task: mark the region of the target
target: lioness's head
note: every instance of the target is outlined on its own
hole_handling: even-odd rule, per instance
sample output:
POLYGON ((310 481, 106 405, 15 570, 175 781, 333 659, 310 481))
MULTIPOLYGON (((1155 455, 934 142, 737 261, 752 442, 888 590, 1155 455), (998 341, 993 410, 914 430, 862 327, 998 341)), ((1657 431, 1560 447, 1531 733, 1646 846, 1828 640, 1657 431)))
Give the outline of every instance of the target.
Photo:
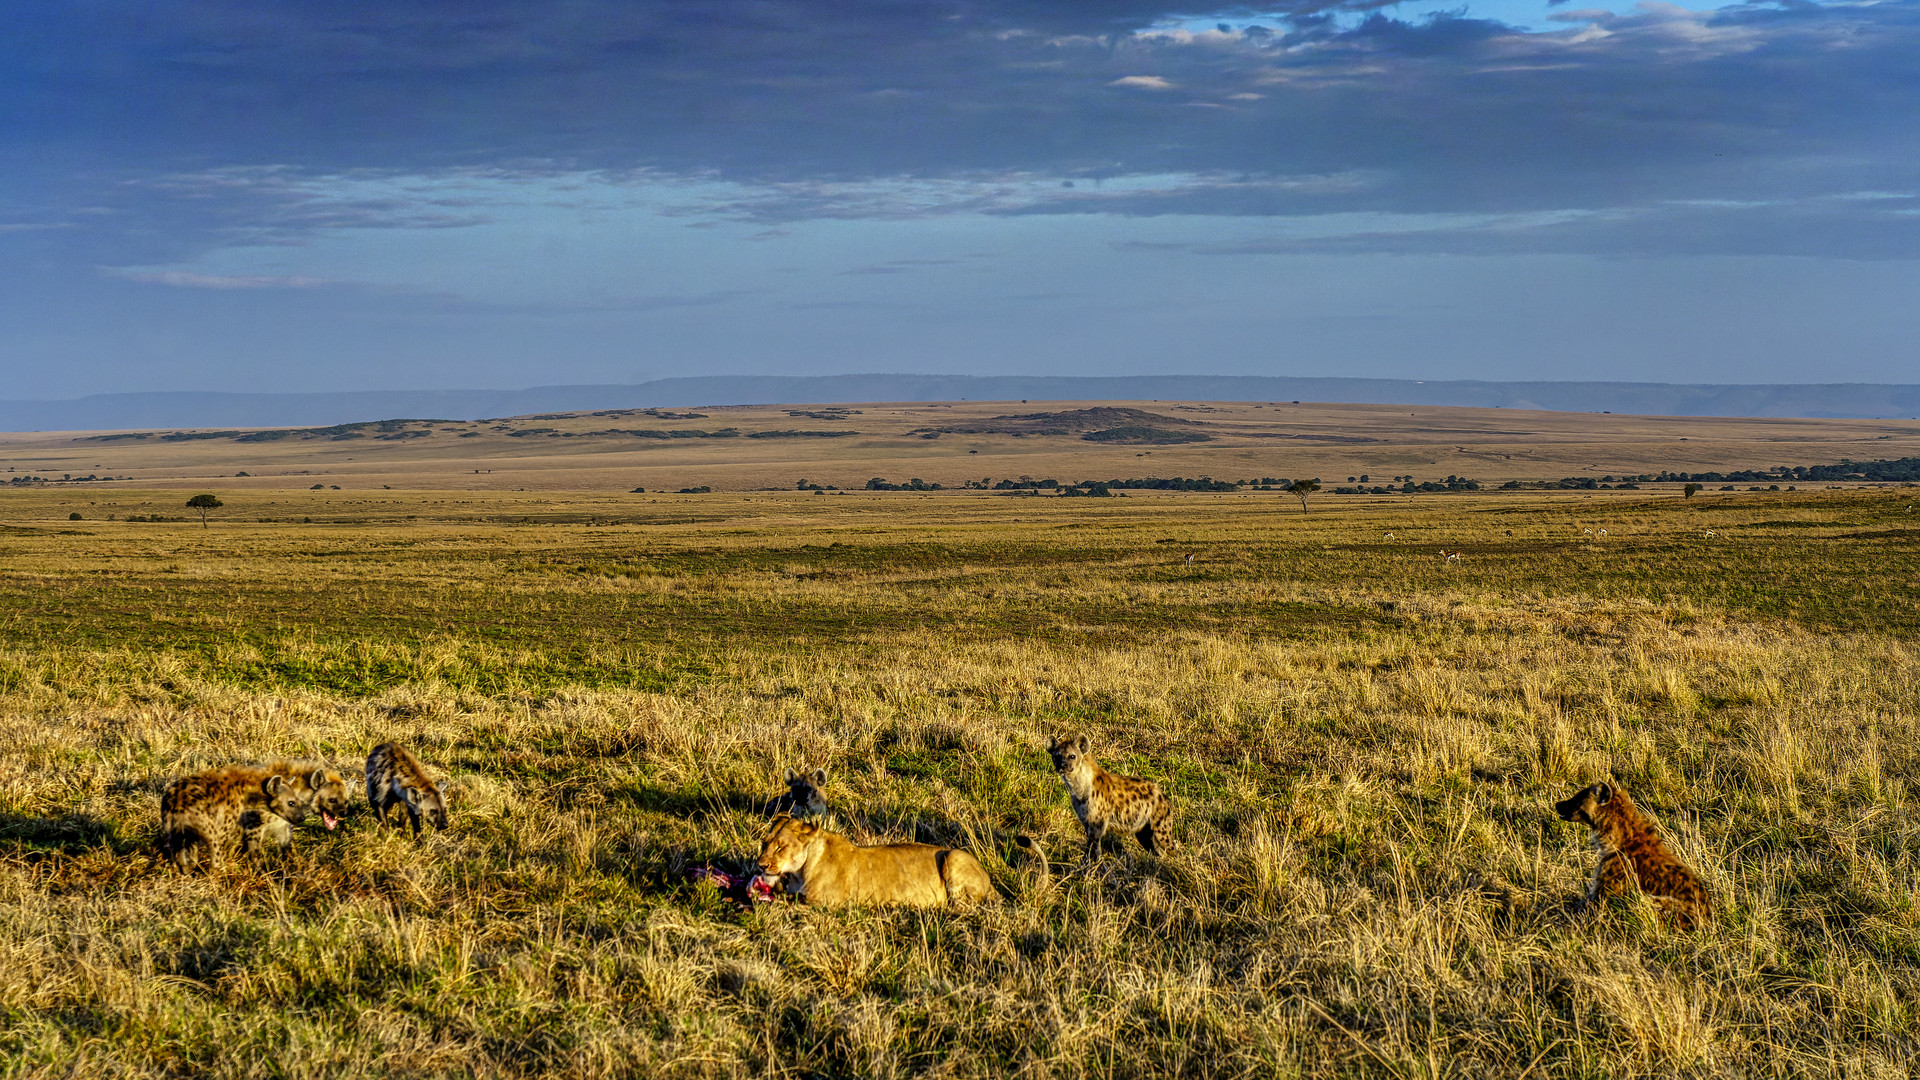
POLYGON ((1615 793, 1612 785, 1602 782, 1587 787, 1555 805, 1556 814, 1564 820, 1598 828, 1601 817, 1606 813, 1606 807, 1612 802, 1615 793))
POLYGON ((1053 765, 1057 772, 1064 774, 1072 772, 1090 751, 1090 742, 1085 735, 1069 736, 1051 741, 1048 749, 1053 765))
POLYGON ((777 876, 799 872, 805 866, 808 847, 822 829, 818 826, 784 814, 775 818, 771 831, 765 840, 758 861, 761 873, 768 876, 777 876))
POLYGON ((794 814, 800 816, 825 814, 829 808, 822 792, 827 780, 827 772, 822 768, 816 768, 803 774, 788 768, 785 779, 789 789, 794 814))

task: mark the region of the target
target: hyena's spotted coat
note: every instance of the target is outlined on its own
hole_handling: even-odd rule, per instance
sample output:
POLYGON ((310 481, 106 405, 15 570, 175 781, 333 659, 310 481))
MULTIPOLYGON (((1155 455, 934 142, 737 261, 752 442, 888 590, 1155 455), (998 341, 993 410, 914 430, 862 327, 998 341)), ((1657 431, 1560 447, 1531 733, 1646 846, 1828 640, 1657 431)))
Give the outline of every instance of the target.
POLYGON ((1097 857, 1101 842, 1108 831, 1117 830, 1133 834, 1150 853, 1158 854, 1155 832, 1164 833, 1172 805, 1162 788, 1156 783, 1117 775, 1100 767, 1090 756, 1090 742, 1084 734, 1054 740, 1049 747, 1050 755, 1069 792, 1073 808, 1084 828, 1086 839, 1085 859, 1090 862, 1097 857))
POLYGON ((1698 878, 1662 841, 1651 818, 1641 811, 1626 791, 1606 782, 1591 785, 1554 806, 1561 819, 1589 826, 1598 860, 1586 894, 1589 902, 1638 889, 1653 897, 1679 929, 1688 929, 1712 916, 1712 896, 1698 878))
POLYGON ((347 810, 347 789, 339 774, 316 761, 280 761, 261 764, 233 765, 181 778, 171 783, 162 795, 159 849, 183 870, 197 848, 217 865, 225 848, 236 844, 249 853, 267 844, 283 846, 291 842, 291 826, 317 810, 330 830, 347 810))
POLYGON ((388 822, 390 809, 396 805, 404 807, 415 838, 419 838, 423 814, 436 829, 446 830, 448 821, 445 797, 411 754, 398 744, 389 742, 375 747, 366 761, 366 780, 368 801, 380 823, 388 822))

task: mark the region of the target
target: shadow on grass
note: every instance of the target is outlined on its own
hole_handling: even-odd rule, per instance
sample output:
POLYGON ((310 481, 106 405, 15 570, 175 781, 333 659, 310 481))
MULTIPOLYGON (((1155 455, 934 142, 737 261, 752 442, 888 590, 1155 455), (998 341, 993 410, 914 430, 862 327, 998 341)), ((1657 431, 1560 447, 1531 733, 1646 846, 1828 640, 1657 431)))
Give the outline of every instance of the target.
POLYGON ((140 845, 119 837, 116 824, 83 814, 67 814, 48 817, 36 817, 5 813, 0 815, 0 848, 11 848, 18 854, 63 852, 73 854, 107 847, 117 855, 127 854, 140 845))
POLYGON ((711 792, 697 794, 637 784, 621 785, 607 792, 608 801, 625 803, 639 809, 691 820, 713 819, 736 813, 769 818, 773 816, 772 803, 783 792, 760 795, 738 792, 719 793, 711 792))

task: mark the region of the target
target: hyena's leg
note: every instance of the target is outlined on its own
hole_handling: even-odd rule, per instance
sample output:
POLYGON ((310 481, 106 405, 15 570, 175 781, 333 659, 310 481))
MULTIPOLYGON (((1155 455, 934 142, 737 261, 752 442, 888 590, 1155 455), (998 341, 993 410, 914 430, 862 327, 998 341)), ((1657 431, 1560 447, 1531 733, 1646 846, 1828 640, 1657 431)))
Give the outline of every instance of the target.
POLYGON ((183 872, 189 870, 196 845, 205 843, 198 833, 185 828, 177 828, 164 835, 161 842, 162 850, 177 869, 183 872))
POLYGON ((1588 899, 1597 901, 1607 896, 1626 894, 1639 889, 1639 883, 1630 860, 1621 852, 1608 852, 1603 854, 1596 868, 1589 890, 1588 899))
POLYGON ((1086 840, 1083 862, 1089 864, 1097 861, 1105 832, 1104 826, 1098 826, 1088 823, 1084 828, 1086 840))
POLYGON ((1155 839, 1154 828, 1152 824, 1146 824, 1136 834, 1136 838, 1150 854, 1158 855, 1155 839))
POLYGON ((243 850, 249 854, 257 854, 267 846, 286 847, 292 843, 292 828, 289 822, 275 814, 257 811, 249 811, 241 817, 243 850))
POLYGON ((419 810, 412 799, 404 799, 402 804, 406 811, 412 831, 413 839, 418 842, 421 834, 421 815, 419 810))
MULTIPOLYGON (((222 845, 215 840, 214 835, 207 829, 190 826, 180 840, 180 850, 183 858, 191 853, 196 863, 207 870, 219 869, 223 861, 222 845)), ((183 870, 186 866, 184 860, 181 864, 183 870)))

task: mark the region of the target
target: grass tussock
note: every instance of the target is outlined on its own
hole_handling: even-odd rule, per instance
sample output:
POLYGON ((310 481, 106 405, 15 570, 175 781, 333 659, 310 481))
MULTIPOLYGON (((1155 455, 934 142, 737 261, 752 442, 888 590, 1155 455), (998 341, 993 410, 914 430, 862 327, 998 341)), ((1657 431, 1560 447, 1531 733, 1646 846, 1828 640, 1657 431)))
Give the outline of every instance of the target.
POLYGON ((1382 1076, 1905 1076, 1920 1049, 1920 683, 1906 595, 1915 540, 1884 540, 1870 559, 1850 539, 1887 507, 1810 496, 1788 506, 1797 528, 1729 527, 1729 512, 1660 502, 1616 510, 1599 556, 1564 504, 1477 500, 1413 514, 1298 515, 1213 502, 1063 511, 903 500, 895 512, 796 506, 794 518, 646 529, 383 526, 327 533, 237 525, 9 537, 0 623, 0 1074, 27 1076, 1382 1076), (335 834, 307 826, 287 853, 183 876, 150 857, 160 788, 179 774, 232 760, 315 755, 356 773, 369 747, 404 743, 445 783, 454 825, 417 845, 361 816, 335 834), (734 906, 684 875, 694 865, 746 866, 766 829, 761 807, 787 766, 824 765, 839 827, 859 841, 914 838, 969 847, 997 882, 1002 903, 958 913, 734 906), (1575 911, 1593 856, 1550 802, 1616 774, 1716 894, 1717 918, 1691 935, 1669 930, 1645 900, 1575 911), (1177 808, 1163 858, 1117 842, 1091 870, 1044 738, 1083 730, 1106 767, 1163 783, 1177 808), (1757 590, 1780 573, 1805 585, 1786 599, 1757 590), (1427 547, 1489 549, 1448 566, 1427 547), (1704 520, 1739 544, 1700 542, 1704 520), (1050 865, 1013 843, 1035 836, 1050 865))

